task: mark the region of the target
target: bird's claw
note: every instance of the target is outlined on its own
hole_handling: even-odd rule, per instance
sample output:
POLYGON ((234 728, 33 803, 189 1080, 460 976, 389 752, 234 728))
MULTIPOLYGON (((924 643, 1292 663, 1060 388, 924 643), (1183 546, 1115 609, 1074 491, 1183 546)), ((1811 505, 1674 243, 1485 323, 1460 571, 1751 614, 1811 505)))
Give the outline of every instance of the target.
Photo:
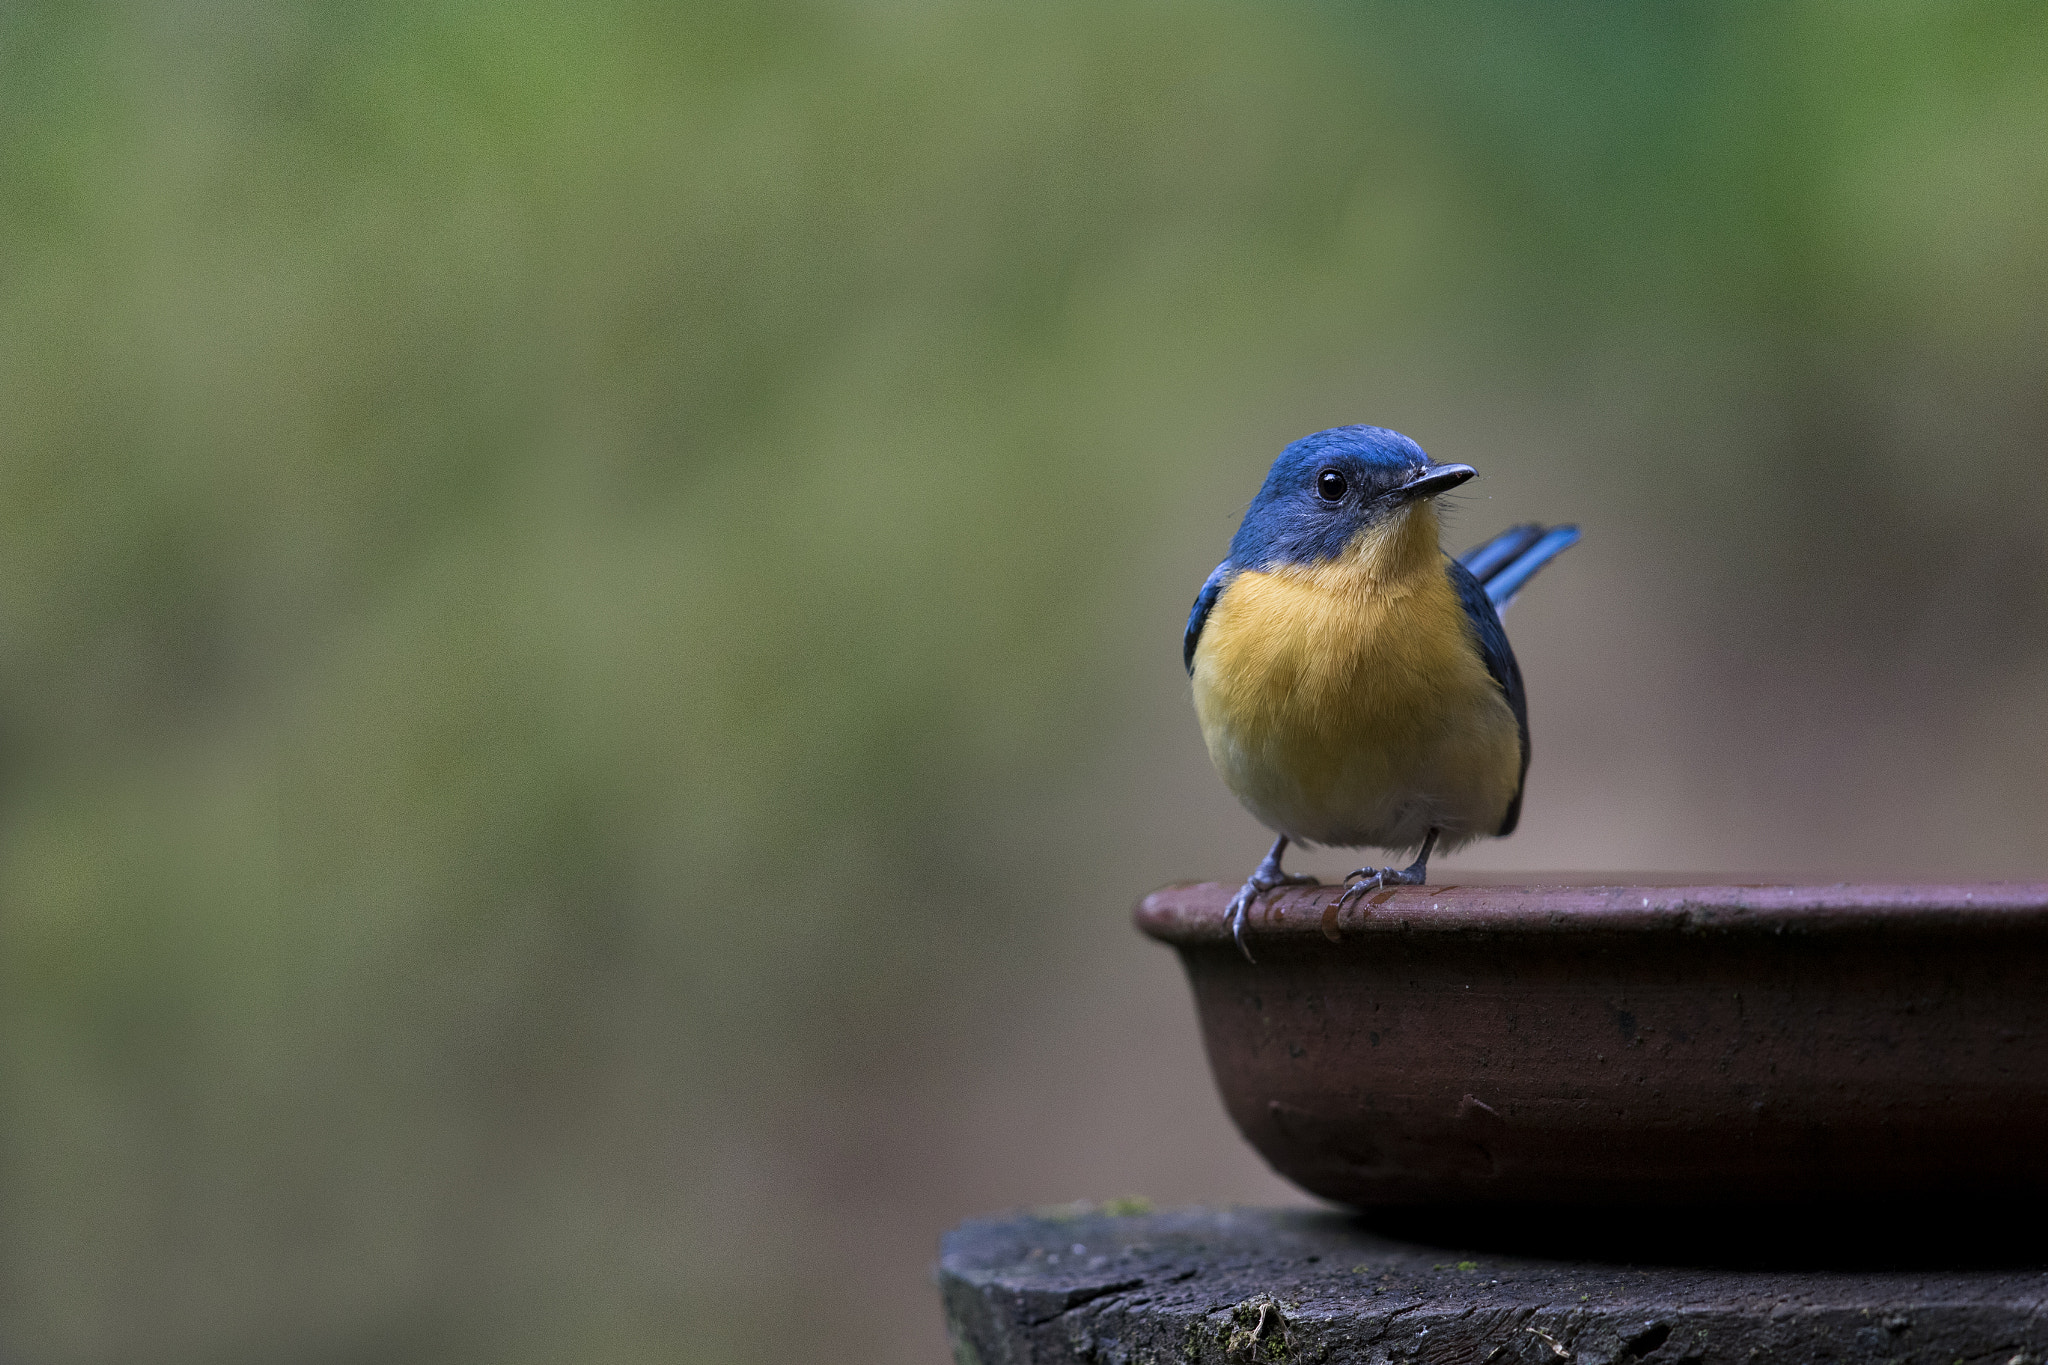
POLYGON ((1255 964, 1256 960, 1245 941, 1244 932, 1250 908, 1263 893, 1289 885, 1319 885, 1319 879, 1311 875, 1283 874, 1264 876, 1255 873, 1233 897, 1225 909, 1234 942, 1247 961, 1255 964))
POLYGON ((1249 907, 1259 893, 1259 889, 1254 882, 1248 881, 1233 898, 1226 909, 1234 942, 1248 962, 1256 962, 1243 937, 1246 918, 1249 907))
POLYGON ((1335 908, 1341 911, 1349 906, 1352 902, 1373 890, 1379 889, 1383 886, 1382 869, 1361 869, 1349 875, 1346 885, 1335 902, 1335 908), (1370 876, 1360 876, 1369 872, 1370 876))
POLYGON ((1335 903, 1335 908, 1341 911, 1356 900, 1373 891, 1403 885, 1418 885, 1424 882, 1423 876, 1416 868, 1366 867, 1355 870, 1347 876, 1347 884, 1335 903))

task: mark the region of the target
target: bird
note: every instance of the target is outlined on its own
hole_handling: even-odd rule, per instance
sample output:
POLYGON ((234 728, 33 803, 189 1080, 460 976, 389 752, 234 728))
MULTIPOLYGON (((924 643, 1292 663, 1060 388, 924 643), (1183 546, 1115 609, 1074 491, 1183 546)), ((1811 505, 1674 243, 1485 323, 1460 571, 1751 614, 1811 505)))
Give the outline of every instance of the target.
POLYGON ((1312 433, 1282 450, 1189 613, 1183 657, 1207 751, 1228 789, 1277 838, 1226 909, 1233 941, 1249 961, 1245 921, 1258 896, 1283 885, 1318 883, 1282 869, 1289 844, 1420 850, 1410 866, 1363 866, 1348 875, 1338 906, 1379 887, 1423 884, 1430 857, 1483 837, 1511 835, 1519 821, 1530 750, 1525 687, 1500 615, 1537 570, 1580 538, 1577 526, 1516 525, 1453 560, 1441 547, 1437 500, 1477 474, 1470 464, 1436 462, 1412 439, 1391 429, 1353 424, 1312 433))

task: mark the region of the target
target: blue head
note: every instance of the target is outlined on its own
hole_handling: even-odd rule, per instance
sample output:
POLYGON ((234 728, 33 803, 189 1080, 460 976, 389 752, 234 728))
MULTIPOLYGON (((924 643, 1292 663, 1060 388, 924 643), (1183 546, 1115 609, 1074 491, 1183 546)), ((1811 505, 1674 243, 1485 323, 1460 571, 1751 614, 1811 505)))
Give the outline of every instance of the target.
POLYGON ((1239 569, 1269 569, 1284 564, 1314 564, 1336 559, 1364 529, 1392 519, 1415 502, 1454 488, 1476 473, 1470 466, 1434 463, 1416 443, 1398 432, 1372 426, 1353 425, 1328 429, 1300 439, 1281 451, 1231 543, 1229 562, 1239 569))

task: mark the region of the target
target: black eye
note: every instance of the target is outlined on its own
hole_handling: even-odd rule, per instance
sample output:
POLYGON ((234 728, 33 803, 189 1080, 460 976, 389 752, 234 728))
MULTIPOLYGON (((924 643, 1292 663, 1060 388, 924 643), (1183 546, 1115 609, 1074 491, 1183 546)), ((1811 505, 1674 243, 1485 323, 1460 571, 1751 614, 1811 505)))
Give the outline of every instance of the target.
POLYGON ((1328 502, 1338 502, 1343 498, 1348 488, 1347 482, 1342 474, 1334 469, 1325 469, 1319 474, 1316 487, 1319 497, 1328 502))

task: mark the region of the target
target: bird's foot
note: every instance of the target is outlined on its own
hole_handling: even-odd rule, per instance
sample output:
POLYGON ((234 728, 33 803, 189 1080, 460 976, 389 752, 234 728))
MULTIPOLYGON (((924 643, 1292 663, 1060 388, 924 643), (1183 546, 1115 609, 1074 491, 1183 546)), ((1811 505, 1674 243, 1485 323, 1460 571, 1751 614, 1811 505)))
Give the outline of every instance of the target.
POLYGON ((1319 885, 1319 879, 1311 875, 1269 871, 1263 865, 1246 882, 1227 905, 1226 911, 1234 942, 1248 962, 1257 962, 1244 940, 1244 931, 1249 910, 1260 895, 1284 886, 1295 885, 1319 885))
POLYGON ((1403 885, 1422 885, 1426 877, 1426 870, 1420 865, 1403 869, 1391 867, 1366 867, 1355 870, 1346 877, 1347 884, 1335 903, 1339 910, 1372 891, 1403 885))
POLYGON ((1421 885, 1426 881, 1428 861, 1438 841, 1441 830, 1432 827, 1423 842, 1417 859, 1408 868, 1368 867, 1358 869, 1347 875, 1348 884, 1332 908, 1340 910, 1356 899, 1372 891, 1400 885, 1421 885))

